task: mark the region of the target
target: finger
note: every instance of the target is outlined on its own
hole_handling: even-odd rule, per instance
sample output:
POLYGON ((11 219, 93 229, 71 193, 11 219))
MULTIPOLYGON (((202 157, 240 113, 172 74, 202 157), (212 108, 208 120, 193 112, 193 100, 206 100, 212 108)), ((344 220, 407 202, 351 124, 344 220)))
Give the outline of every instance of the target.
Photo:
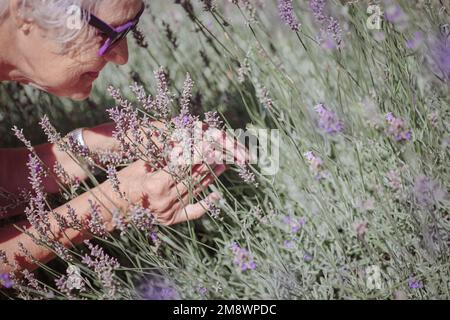
POLYGON ((178 201, 177 205, 181 207, 185 207, 189 203, 191 198, 195 198, 202 192, 207 189, 207 187, 215 181, 217 177, 218 177, 229 168, 225 165, 218 165, 215 170, 214 174, 210 174, 203 179, 199 185, 198 184, 194 190, 195 191, 190 192, 186 191, 186 193, 181 196, 179 194, 177 197, 178 201))
POLYGON ((191 175, 179 182, 175 187, 175 191, 176 193, 181 195, 185 194, 188 190, 190 186, 194 185, 199 182, 208 174, 212 172, 212 170, 215 170, 216 165, 201 164, 200 165, 196 165, 192 168, 192 172, 191 175))
POLYGON ((196 183, 195 188, 192 193, 190 193, 186 190, 186 194, 187 196, 191 195, 196 196, 202 192, 207 189, 210 184, 214 183, 216 179, 228 169, 229 168, 225 165, 221 164, 222 165, 218 165, 214 170, 214 173, 210 173, 205 177, 197 184, 196 183))
POLYGON ((211 203, 215 203, 221 198, 218 193, 212 192, 214 193, 209 194, 206 198, 194 204, 189 204, 183 208, 177 211, 171 224, 175 224, 184 222, 197 219, 203 216, 209 209, 211 203))

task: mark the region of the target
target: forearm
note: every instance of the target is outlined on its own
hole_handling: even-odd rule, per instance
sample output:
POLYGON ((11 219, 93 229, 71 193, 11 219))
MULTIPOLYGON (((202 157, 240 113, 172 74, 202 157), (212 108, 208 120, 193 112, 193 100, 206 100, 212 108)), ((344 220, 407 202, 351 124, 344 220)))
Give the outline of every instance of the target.
MULTIPOLYGON (((47 248, 36 244, 30 236, 20 231, 14 226, 8 226, 0 231, 0 250, 5 252, 10 262, 15 262, 20 269, 27 269, 32 270, 38 267, 26 259, 21 253, 19 243, 23 244, 26 250, 30 252, 34 259, 40 262, 45 263, 54 258, 53 252, 47 248)), ((126 203, 117 201, 114 197, 111 185, 107 181, 99 186, 83 194, 69 202, 67 204, 74 209, 80 221, 85 225, 90 216, 90 210, 89 200, 94 201, 100 205, 99 211, 107 231, 113 231, 112 217, 111 213, 115 208, 126 209, 126 203)), ((51 234, 55 236, 53 239, 68 247, 72 244, 78 244, 85 240, 90 238, 90 233, 85 230, 62 229, 52 214, 49 212, 49 219, 51 234)), ((22 222, 16 226, 22 229, 39 238, 37 231, 27 222, 22 222)), ((67 217, 67 207, 65 205, 53 210, 56 214, 67 217)), ((0 264, 0 273, 12 271, 9 266, 5 266, 0 264)))
MULTIPOLYGON (((0 186, 9 192, 14 193, 21 189, 29 190, 31 186, 28 181, 28 171, 26 166, 30 152, 25 148, 17 148, 15 149, 4 149, 0 150, 0 186)), ((59 151, 56 145, 48 143, 33 147, 39 157, 50 170, 52 171, 57 161, 71 177, 77 178, 81 181, 87 178, 86 172, 73 159, 68 153, 59 151)), ((110 124, 105 124, 97 127, 84 130, 84 139, 91 150, 107 149, 115 151, 118 147, 118 143, 112 136, 113 126, 110 124)), ((43 181, 43 186, 46 193, 55 193, 59 191, 59 187, 58 182, 54 175, 48 175, 43 181)))

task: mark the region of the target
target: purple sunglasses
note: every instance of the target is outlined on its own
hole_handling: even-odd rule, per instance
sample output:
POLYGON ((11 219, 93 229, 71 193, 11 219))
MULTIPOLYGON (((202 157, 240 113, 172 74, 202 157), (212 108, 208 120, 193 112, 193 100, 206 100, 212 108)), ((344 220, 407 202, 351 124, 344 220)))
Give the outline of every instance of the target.
POLYGON ((143 13, 146 5, 142 5, 142 7, 134 19, 116 28, 113 27, 103 21, 94 15, 86 11, 83 12, 90 18, 88 24, 98 29, 108 37, 104 44, 101 47, 98 52, 98 56, 103 56, 109 51, 115 47, 118 43, 126 37, 129 32, 135 28, 139 21, 139 20, 143 13))

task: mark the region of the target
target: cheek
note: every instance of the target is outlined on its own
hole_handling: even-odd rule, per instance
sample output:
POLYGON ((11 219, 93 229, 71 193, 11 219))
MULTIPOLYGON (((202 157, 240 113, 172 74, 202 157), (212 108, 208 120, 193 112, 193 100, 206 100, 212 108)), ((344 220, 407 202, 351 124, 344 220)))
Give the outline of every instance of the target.
POLYGON ((54 66, 54 71, 48 74, 50 78, 47 82, 52 86, 56 88, 69 88, 79 84, 81 75, 79 71, 71 66, 62 65, 60 66, 54 66))
POLYGON ((83 75, 83 66, 61 65, 57 66, 53 65, 53 71, 48 71, 45 83, 48 91, 53 94, 58 96, 67 97, 77 100, 83 100, 89 95, 92 89, 92 81, 87 81, 83 75))
POLYGON ((95 62, 86 60, 84 61, 78 60, 76 61, 70 60, 62 63, 58 66, 54 66, 55 70, 53 76, 54 78, 53 83, 58 84, 62 87, 67 88, 74 88, 81 87, 85 88, 87 85, 91 84, 93 79, 86 76, 86 72, 88 72, 96 68, 95 62))

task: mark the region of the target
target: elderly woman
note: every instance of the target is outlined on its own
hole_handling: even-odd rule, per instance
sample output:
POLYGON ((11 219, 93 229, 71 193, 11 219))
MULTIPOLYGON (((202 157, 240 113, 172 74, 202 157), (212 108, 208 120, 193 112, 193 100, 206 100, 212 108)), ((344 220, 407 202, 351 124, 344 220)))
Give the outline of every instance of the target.
MULTIPOLYGON (((91 91, 93 83, 107 63, 126 64, 128 59, 127 33, 135 27, 144 8, 142 0, 0 0, 0 80, 15 81, 31 85, 57 96, 80 100, 87 98, 91 91), (79 15, 76 8, 82 8, 85 14, 79 15)), ((201 217, 207 209, 207 201, 216 201, 219 195, 212 193, 204 200, 194 204, 187 204, 188 192, 185 183, 176 181, 165 171, 150 172, 144 162, 138 161, 119 172, 119 181, 128 201, 118 197, 108 181, 68 202, 82 221, 88 219, 90 210, 89 200, 95 200, 103 205, 100 211, 109 232, 114 229, 110 212, 115 208, 126 214, 129 204, 142 204, 144 197, 148 207, 162 224, 174 224, 201 217)), ((44 263, 54 258, 52 252, 34 243, 29 236, 21 232, 13 225, 0 228, 0 253, 21 268, 32 269, 36 267, 21 255, 20 245, 24 246, 35 259, 44 263)), ((28 150, 24 148, 12 149, 0 149, 0 189, 13 193, 31 188, 27 175, 28 150)), ((105 124, 94 128, 75 131, 79 141, 92 151, 108 148, 118 150, 119 142, 112 138, 113 125, 105 124)), ((58 161, 68 173, 82 180, 87 178, 86 172, 65 153, 61 152, 52 144, 35 145, 36 152, 50 169, 58 161)), ((71 229, 61 230, 54 218, 50 216, 50 222, 55 239, 67 246, 80 242, 89 237, 89 233, 71 229)), ((193 167, 193 179, 205 176, 198 191, 203 190, 214 181, 214 175, 218 176, 227 169, 223 164, 214 165, 214 173, 210 172, 206 164, 202 163, 193 167)), ((55 193, 59 191, 58 183, 51 176, 42 180, 46 193, 55 193)), ((38 232, 26 221, 16 224, 36 236, 38 232)), ((55 213, 67 216, 67 206, 54 208, 55 213)), ((11 268, 0 261, 0 272, 9 272, 11 268)), ((8 215, 23 214, 23 208, 19 212, 12 210, 8 215)), ((156 127, 163 124, 155 122, 156 127)), ((2 207, 8 203, 0 203, 2 207)))

